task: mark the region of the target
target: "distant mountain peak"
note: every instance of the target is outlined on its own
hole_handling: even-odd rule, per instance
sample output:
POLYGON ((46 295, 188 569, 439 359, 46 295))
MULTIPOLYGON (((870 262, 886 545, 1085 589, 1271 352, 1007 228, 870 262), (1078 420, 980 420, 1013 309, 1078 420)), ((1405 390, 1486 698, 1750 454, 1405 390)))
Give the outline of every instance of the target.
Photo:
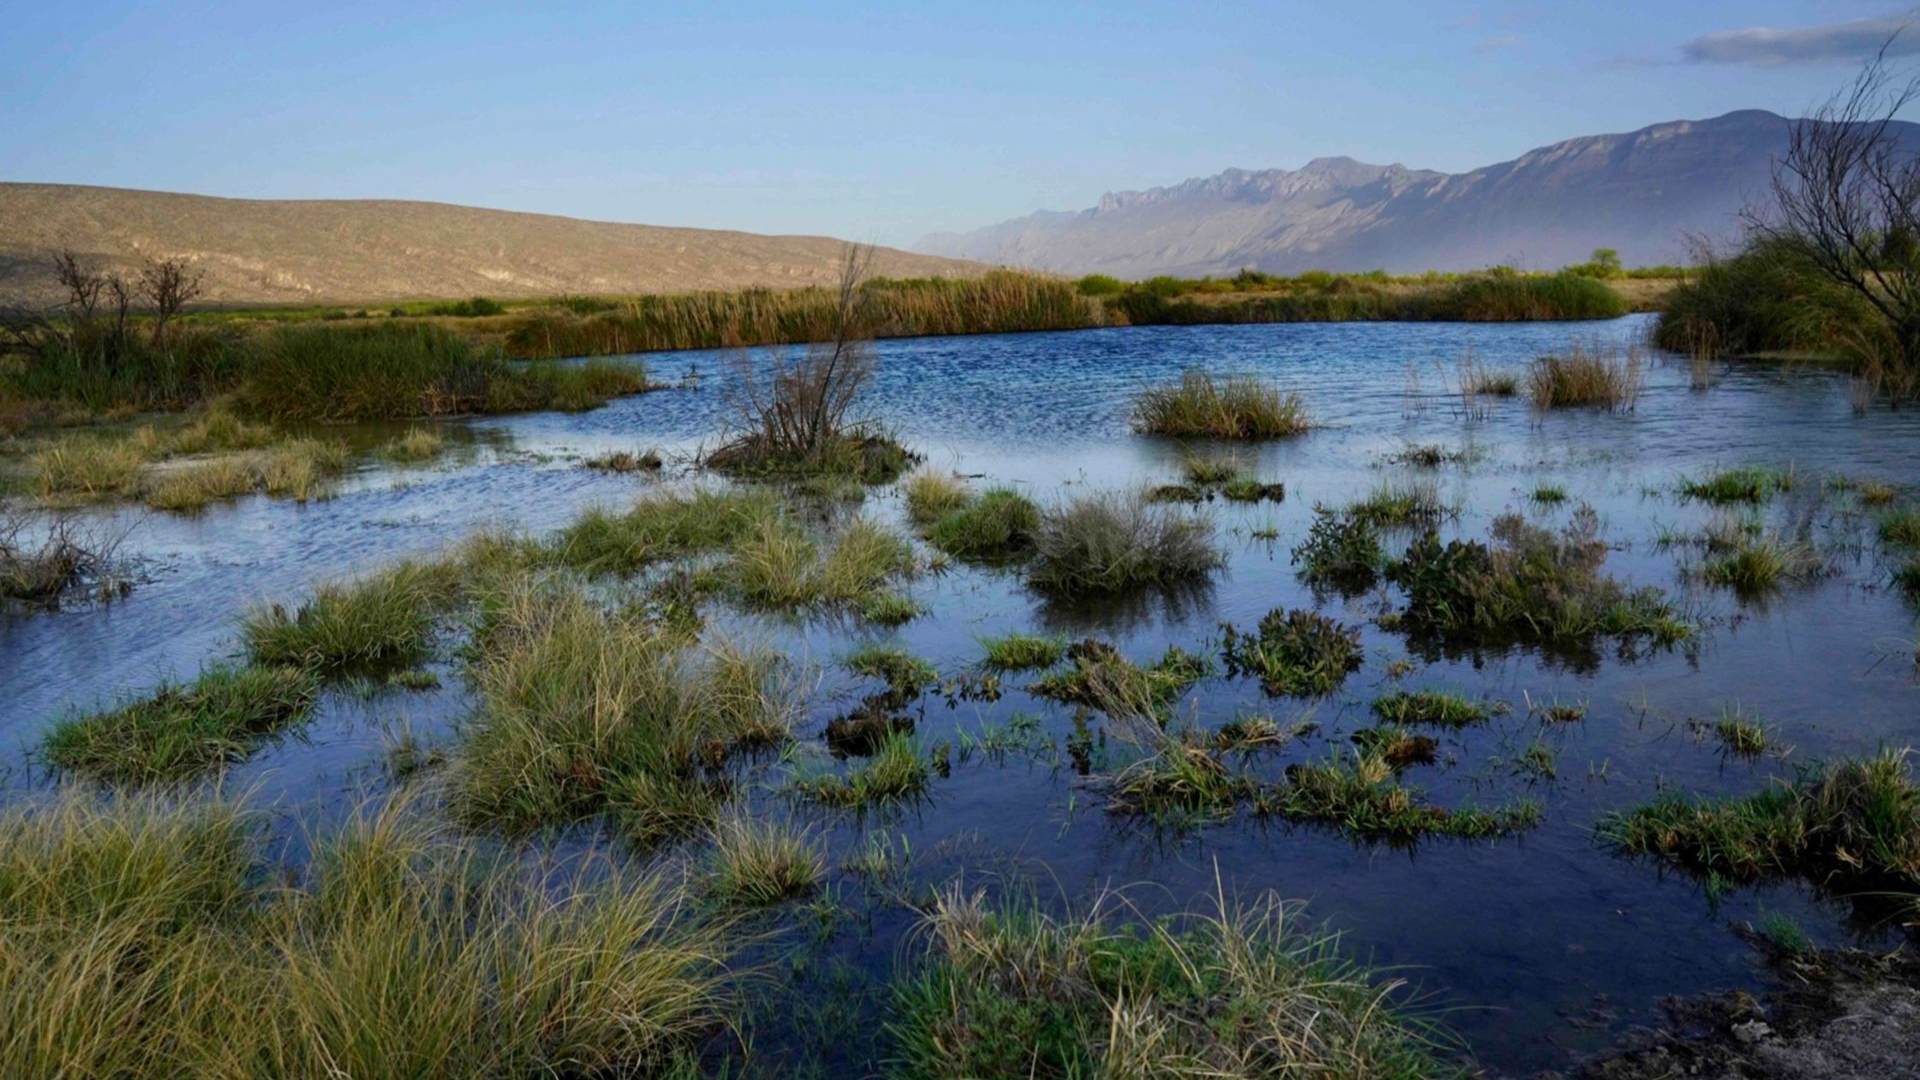
POLYGON ((1457 174, 1366 162, 1342 155, 1316 157, 1296 169, 1231 169, 1165 186, 1106 193, 1087 211, 1038 213, 968 233, 927 237, 919 251, 1071 273, 1101 272, 1136 278, 1161 274, 1224 274, 1247 266, 1271 271, 1471 269, 1501 263, 1547 268, 1585 259, 1594 247, 1613 247, 1631 264, 1685 261, 1690 235, 1731 236, 1739 210, 1766 189, 1772 161, 1784 148, 1791 121, 1765 110, 1747 109, 1705 119, 1664 121, 1632 131, 1576 137, 1535 148, 1508 161, 1457 174))

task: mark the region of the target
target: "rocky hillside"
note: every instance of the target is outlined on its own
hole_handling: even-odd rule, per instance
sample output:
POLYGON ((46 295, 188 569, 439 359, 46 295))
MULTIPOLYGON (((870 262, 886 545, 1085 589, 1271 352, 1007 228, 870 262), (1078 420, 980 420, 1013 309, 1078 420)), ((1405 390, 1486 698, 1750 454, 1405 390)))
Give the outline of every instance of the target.
MULTIPOLYGON (((46 254, 69 247, 102 264, 131 267, 149 256, 185 256, 204 270, 208 300, 236 303, 362 303, 416 298, 505 297, 575 293, 628 293, 826 283, 836 278, 843 243, 835 239, 597 222, 562 217, 397 200, 253 200, 54 184, 0 183, 0 302, 45 300, 51 293, 46 254)), ((943 258, 885 249, 875 258, 874 273, 891 276, 966 275, 981 268, 943 258)))
MULTIPOLYGON (((941 255, 1075 273, 1103 272, 1129 278, 1230 273, 1244 267, 1291 274, 1305 269, 1417 271, 1477 268, 1499 263, 1546 269, 1585 259, 1595 247, 1615 247, 1630 265, 1684 262, 1692 235, 1724 238, 1737 234, 1737 211, 1767 190, 1771 160, 1784 149, 1790 121, 1766 111, 1740 111, 1709 120, 1662 123, 1628 133, 1576 138, 1530 151, 1519 158, 1460 174, 1361 163, 1348 158, 1319 158, 1297 170, 1229 171, 1169 187, 1104 195, 1097 206, 1078 212, 1043 212, 969 233, 929 236, 918 247, 941 255)), ((1920 126, 1901 124, 1911 139, 1920 126)))

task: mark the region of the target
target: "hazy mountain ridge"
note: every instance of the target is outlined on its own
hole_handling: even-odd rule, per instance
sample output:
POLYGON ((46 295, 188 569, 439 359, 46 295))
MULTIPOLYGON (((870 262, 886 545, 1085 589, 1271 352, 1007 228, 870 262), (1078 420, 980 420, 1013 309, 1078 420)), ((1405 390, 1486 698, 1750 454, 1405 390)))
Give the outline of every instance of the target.
MULTIPOLYGON (((413 298, 504 297, 582 293, 613 294, 829 283, 837 277, 843 242, 836 239, 600 222, 558 216, 399 200, 255 200, 71 185, 0 182, 0 301, 38 302, 54 294, 46 255, 68 247, 103 265, 132 267, 148 256, 187 257, 206 273, 207 300, 220 302, 361 303, 413 298)), ((982 268, 933 256, 881 248, 873 271, 890 276, 966 275, 982 268)))
MULTIPOLYGON (((1470 269, 1498 263, 1550 268, 1584 259, 1596 247, 1616 247, 1630 265, 1685 262, 1692 235, 1723 239, 1736 234, 1738 210, 1767 189, 1772 160, 1784 150, 1791 121, 1771 113, 1748 109, 1707 120, 1660 123, 1631 132, 1574 138, 1532 150, 1509 161, 1458 174, 1361 163, 1345 157, 1318 158, 1297 170, 1230 170, 1144 191, 1107 193, 1092 209, 1043 212, 962 234, 935 234, 915 246, 929 253, 1078 274, 1098 272, 1127 277, 1231 273, 1245 266, 1285 274, 1308 269, 1417 271, 1470 269)), ((1920 143, 1920 126, 1902 123, 1904 137, 1920 143)))

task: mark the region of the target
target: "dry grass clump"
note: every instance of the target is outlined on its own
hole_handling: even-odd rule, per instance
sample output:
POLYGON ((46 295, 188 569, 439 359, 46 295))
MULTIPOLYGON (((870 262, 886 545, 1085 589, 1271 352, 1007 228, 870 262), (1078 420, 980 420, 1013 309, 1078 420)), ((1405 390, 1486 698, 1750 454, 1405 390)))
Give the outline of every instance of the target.
POLYGON ((217 458, 162 470, 144 485, 143 501, 152 508, 182 513, 197 513, 211 503, 261 490, 274 497, 305 501, 326 495, 330 480, 345 469, 349 453, 344 444, 304 438, 287 440, 263 452, 217 458))
POLYGON ((628 450, 613 451, 590 458, 582 462, 584 467, 599 471, 619 473, 657 472, 663 468, 664 462, 658 452, 652 449, 639 453, 628 450))
POLYGON ((47 517, 23 511, 0 511, 0 603, 13 602, 41 607, 57 607, 67 593, 85 583, 102 598, 110 598, 130 587, 115 577, 119 537, 112 537, 62 515, 47 517))
POLYGON ((1097 493, 1077 497, 1044 510, 1035 537, 1036 560, 1028 580, 1041 591, 1064 596, 1108 594, 1151 587, 1166 587, 1207 580, 1223 560, 1213 543, 1213 524, 1204 518, 1148 503, 1137 495, 1097 493))
POLYGON ((1133 428, 1141 433, 1183 437, 1206 437, 1241 440, 1275 439, 1298 435, 1311 427, 1304 404, 1297 393, 1288 393, 1250 376, 1235 376, 1218 379, 1203 371, 1189 370, 1173 385, 1148 389, 1135 400, 1133 428))
POLYGON ((668 1070, 725 1021, 726 924, 693 919, 684 889, 592 854, 559 871, 531 869, 434 832, 400 802, 315 840, 312 867, 303 880, 262 864, 249 817, 227 802, 188 804, 77 793, 7 813, 0 834, 0 1070, 8 1076, 242 1076, 537 1075, 668 1070))
POLYGON ((141 468, 150 458, 150 452, 133 442, 76 435, 63 438, 35 454, 31 461, 37 493, 46 502, 81 502, 121 497, 134 493, 141 468))
POLYGON ((444 436, 429 428, 415 426, 388 442, 382 450, 383 456, 396 462, 420 462, 437 457, 444 447, 444 436))
POLYGON ((1542 357, 1529 366, 1526 376, 1528 396, 1536 408, 1591 407, 1614 411, 1632 411, 1645 381, 1644 359, 1638 349, 1631 347, 1617 354, 1577 346, 1560 355, 1542 357))
POLYGON ((898 1075, 908 1078, 999 1076, 1322 1077, 1332 1080, 1408 1080, 1453 1075, 1461 1071, 1444 1063, 1439 1032, 1402 1014, 1394 1003, 1402 983, 1377 977, 1339 957, 1336 938, 1299 928, 1300 911, 1269 893, 1245 905, 1217 895, 1215 911, 1154 922, 1104 894, 1081 916, 1057 919, 1025 905, 990 909, 984 892, 965 893, 955 885, 938 896, 921 925, 932 955, 925 969, 895 993, 899 1018, 891 1028, 899 1049, 898 1075))

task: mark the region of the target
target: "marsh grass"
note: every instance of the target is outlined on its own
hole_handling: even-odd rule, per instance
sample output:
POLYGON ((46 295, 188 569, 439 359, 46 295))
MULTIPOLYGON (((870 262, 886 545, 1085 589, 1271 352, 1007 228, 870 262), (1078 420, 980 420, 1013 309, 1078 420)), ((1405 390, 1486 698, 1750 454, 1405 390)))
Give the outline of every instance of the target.
POLYGON ((901 488, 907 504, 908 518, 916 526, 923 528, 930 526, 949 513, 962 508, 972 499, 972 493, 965 481, 951 472, 927 468, 917 470, 902 481, 901 488))
POLYGON ((1722 714, 1712 726, 1712 732, 1721 744, 1728 752, 1746 757, 1756 757, 1768 751, 1774 745, 1769 727, 1756 718, 1748 715, 1738 706, 1732 706, 1723 710, 1722 714))
POLYGON ((825 870, 824 859, 807 829, 731 816, 719 822, 713 830, 713 849, 707 865, 705 892, 724 903, 748 907, 764 907, 812 894, 819 886, 825 870))
POLYGON ((1709 555, 1701 567, 1701 575, 1708 583, 1730 588, 1744 600, 1767 595, 1785 585, 1813 580, 1823 574, 1825 564, 1813 547, 1807 543, 1769 534, 1758 536, 1743 536, 1737 542, 1709 555))
POLYGON ((545 559, 588 574, 631 574, 658 562, 720 550, 774 521, 780 507, 776 495, 763 489, 710 490, 702 488, 686 493, 661 493, 638 500, 626 512, 618 513, 598 508, 588 510, 556 534, 547 545, 545 559))
POLYGON ((1575 346, 1564 354, 1540 357, 1527 368, 1526 379, 1528 396, 1535 408, 1543 410, 1570 407, 1585 407, 1616 411, 1632 411, 1644 384, 1644 359, 1637 348, 1630 347, 1617 354, 1575 346))
POLYGON ((724 1024, 730 1001, 724 982, 733 944, 723 919, 694 920, 683 889, 590 852, 559 872, 493 858, 477 845, 433 832, 402 801, 312 840, 313 864, 304 876, 262 863, 252 817, 219 800, 185 803, 69 792, 43 805, 9 811, 0 839, 0 1069, 12 1076, 132 1076, 164 1071, 195 1076, 549 1075, 572 1070, 666 1069, 724 1024))
POLYGON ((899 647, 874 643, 855 650, 842 659, 842 666, 855 675, 878 679, 886 683, 890 691, 901 699, 910 699, 941 683, 939 673, 932 663, 899 647))
POLYGON ((143 500, 152 508, 181 513, 197 513, 212 503, 256 492, 303 502, 329 494, 329 481, 347 468, 348 450, 342 443, 300 438, 281 441, 262 451, 219 457, 166 469, 150 475, 140 487, 143 500))
POLYGON ((981 644, 986 654, 982 664, 990 670, 1001 672, 1043 670, 1058 664, 1066 655, 1069 645, 1067 639, 1023 634, 1011 634, 1001 637, 982 640, 981 644))
POLYGON ((1316 506, 1314 520, 1305 539, 1290 554, 1291 562, 1300 567, 1299 577, 1316 588, 1330 588, 1345 594, 1354 594, 1371 588, 1387 561, 1377 527, 1367 519, 1347 513, 1316 506))
POLYGON ((1367 496, 1349 505, 1344 513, 1348 518, 1365 522, 1379 528, 1407 528, 1433 524, 1444 519, 1457 516, 1457 511, 1442 501, 1435 487, 1431 483, 1385 481, 1373 488, 1367 496))
POLYGON ((1881 516, 1876 527, 1881 543, 1911 548, 1920 548, 1920 507, 1906 507, 1881 516))
POLYGON ((957 558, 975 561, 1006 561, 1020 558, 1031 552, 1041 519, 1041 510, 1030 498, 1010 488, 991 488, 975 496, 971 496, 939 516, 925 530, 926 539, 937 548, 957 558))
POLYGON ((909 733, 897 731, 887 735, 863 763, 848 773, 802 773, 793 779, 793 789, 802 796, 825 805, 844 809, 863 810, 923 797, 930 784, 933 770, 918 742, 909 733))
POLYGON ((1035 537, 1036 559, 1028 580, 1041 592, 1062 596, 1100 595, 1207 580, 1224 561, 1213 543, 1213 526, 1207 519, 1148 503, 1140 497, 1110 493, 1097 493, 1075 497, 1043 511, 1035 537))
POLYGON ((1364 661, 1359 629, 1347 627, 1333 619, 1309 610, 1275 608, 1262 618, 1256 633, 1242 634, 1230 624, 1223 624, 1222 654, 1229 676, 1244 674, 1258 677, 1267 693, 1274 695, 1320 696, 1334 692, 1364 661))
POLYGON ((1037 680, 1028 689, 1035 696, 1096 709, 1117 720, 1147 720, 1157 728, 1165 718, 1165 710, 1177 696, 1210 672, 1206 660, 1172 645, 1152 666, 1139 666, 1127 660, 1110 644, 1093 638, 1070 645, 1065 653, 1071 667, 1037 680))
POLYGON ((1299 394, 1285 392, 1248 375, 1217 378, 1207 372, 1190 370, 1175 385, 1150 388, 1135 398, 1132 423, 1137 432, 1177 437, 1206 437, 1237 440, 1264 440, 1297 436, 1312 427, 1299 394))
POLYGON ((860 602, 859 613, 862 619, 882 626, 897 627, 912 621, 925 613, 925 609, 911 597, 894 593, 874 592, 860 602))
POLYGON ((1117 813, 1143 815, 1166 825, 1178 826, 1230 817, 1241 803, 1255 799, 1261 790, 1257 779, 1228 765, 1221 757, 1223 752, 1175 738, 1162 739, 1153 753, 1126 766, 1106 784, 1110 810, 1117 813))
POLYGON ((479 703, 452 764, 451 805, 459 821, 515 833, 611 813, 629 838, 644 844, 706 826, 728 797, 724 765, 739 751, 786 741, 795 715, 793 689, 777 654, 714 643, 689 651, 683 638, 636 612, 604 610, 577 589, 522 580, 509 582, 484 602, 492 614, 477 642, 469 674, 479 703))
POLYGON ((232 458, 224 458, 171 470, 147 486, 143 495, 144 502, 152 508, 181 513, 198 512, 213 502, 253 492, 259 488, 259 476, 248 463, 232 458))
POLYGON ((1381 757, 1362 752, 1348 756, 1336 755, 1324 762, 1297 764, 1288 768, 1286 781, 1273 798, 1273 810, 1290 819, 1329 825, 1360 838, 1410 843, 1428 835, 1482 840, 1524 831, 1537 826, 1543 817, 1539 804, 1525 800, 1492 810, 1469 807, 1453 809, 1424 804, 1418 791, 1393 782, 1394 767, 1381 757))
POLYGON ((1650 855, 1697 874, 1734 882, 1801 877, 1836 893, 1888 887, 1910 893, 1920 888, 1920 789, 1915 788, 1907 766, 1908 751, 1888 751, 1869 758, 1802 767, 1794 778, 1752 795, 1716 800, 1667 791, 1645 806, 1605 817, 1596 830, 1601 839, 1625 853, 1650 855))
POLYGON ((405 561, 357 581, 323 585, 292 613, 279 603, 252 609, 242 619, 242 638, 254 663, 284 665, 326 674, 335 674, 369 666, 413 662, 425 655, 437 630, 439 619, 459 598, 458 568, 444 563, 405 561))
POLYGON ((1286 490, 1283 482, 1263 482, 1251 475, 1237 475, 1221 485, 1219 489, 1221 495, 1229 501, 1244 503, 1267 502, 1284 502, 1286 490))
POLYGON ((584 467, 598 471, 618 473, 657 472, 663 468, 664 463, 657 451, 651 450, 637 453, 629 450, 611 451, 582 461, 584 467))
POLYGON ((1181 470, 1188 484, 1204 488, 1220 486, 1240 476, 1240 464, 1232 457, 1208 457, 1191 453, 1183 459, 1181 470))
POLYGON ((1797 480, 1793 470, 1756 466, 1744 466, 1713 472, 1701 477, 1687 477, 1680 480, 1679 491, 1683 497, 1720 505, 1739 503, 1754 505, 1765 503, 1777 494, 1792 490, 1797 480))
POLYGON ((1541 482, 1535 486, 1529 494, 1530 500, 1541 505, 1558 505, 1565 502, 1568 496, 1564 487, 1555 483, 1541 482))
POLYGON ((911 546, 905 538, 863 517, 844 525, 824 550, 808 532, 783 517, 760 520, 736 541, 719 573, 727 588, 743 603, 757 608, 791 612, 851 607, 857 610, 883 591, 891 581, 911 573, 915 566, 911 546))
POLYGON ((1446 1062, 1440 1030, 1404 1014, 1398 1006, 1402 983, 1377 976, 1340 958, 1336 937, 1302 928, 1300 911, 1269 893, 1245 904, 1217 893, 1214 912, 1155 922, 1104 893, 1082 914, 1057 919, 1018 901, 990 909, 984 892, 966 893, 956 884, 937 896, 921 926, 931 954, 923 970, 899 986, 891 1031, 899 1052, 898 1075, 907 1080, 970 1076, 1155 1076, 1197 1080, 1202 1077, 1312 1076, 1338 1080, 1407 1080, 1458 1075, 1446 1062))
POLYGON ((415 426, 390 441, 382 448, 383 457, 398 462, 415 463, 429 460, 439 455, 444 446, 444 437, 432 429, 415 426))
POLYGON ((1409 691, 1395 690, 1376 698, 1371 705, 1372 711, 1383 720, 1396 725, 1425 724, 1456 728, 1471 726, 1488 720, 1494 714, 1491 706, 1452 692, 1432 690, 1409 691))
POLYGON ((163 683, 149 694, 113 708, 59 719, 46 734, 42 749, 47 762, 58 770, 98 780, 126 784, 173 781, 200 775, 249 756, 259 743, 303 720, 317 699, 318 684, 310 672, 281 666, 213 667, 186 684, 163 683))
POLYGON ((70 435, 62 438, 35 454, 31 461, 36 489, 43 501, 55 503, 92 501, 127 496, 135 491, 142 466, 150 459, 151 452, 130 441, 112 440, 89 435, 70 435))
POLYGON ((1363 755, 1377 757, 1396 771, 1415 765, 1430 764, 1436 760, 1438 745, 1433 737, 1415 733, 1396 723, 1356 730, 1349 739, 1363 755))
POLYGON ((1598 515, 1588 506, 1575 509, 1567 526, 1557 533, 1531 525, 1517 515, 1505 514, 1493 521, 1491 547, 1476 541, 1452 540, 1443 545, 1431 531, 1417 540, 1389 567, 1388 576, 1406 592, 1408 603, 1403 619, 1412 631, 1468 644, 1536 643, 1577 651, 1590 650, 1598 637, 1618 637, 1625 643, 1641 638, 1663 647, 1690 638, 1692 629, 1657 588, 1631 590, 1601 573, 1608 546, 1598 538, 1598 515))

